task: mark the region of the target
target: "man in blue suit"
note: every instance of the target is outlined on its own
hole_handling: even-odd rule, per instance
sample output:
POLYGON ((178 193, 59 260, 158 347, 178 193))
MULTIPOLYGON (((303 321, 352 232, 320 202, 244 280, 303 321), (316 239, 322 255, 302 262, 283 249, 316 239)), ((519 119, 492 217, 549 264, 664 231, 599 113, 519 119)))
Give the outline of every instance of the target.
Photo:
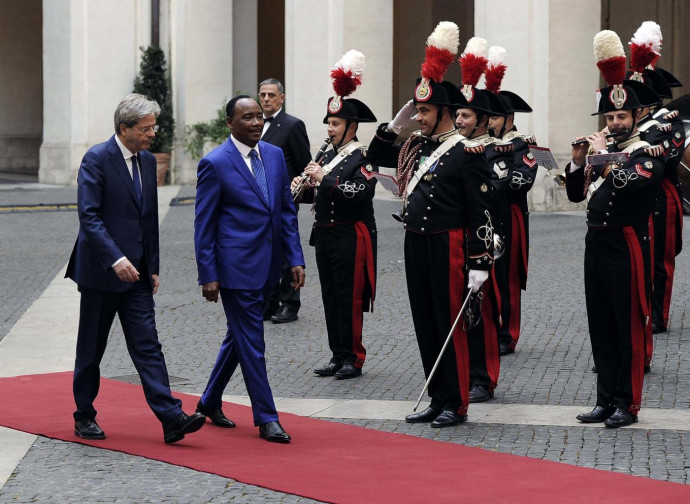
POLYGON ((156 330, 153 294, 157 292, 159 285, 159 236, 155 157, 147 151, 158 128, 155 124, 161 108, 156 102, 138 94, 130 94, 119 103, 114 115, 115 135, 106 142, 92 147, 83 158, 78 175, 78 212, 80 224, 79 234, 65 274, 77 283, 81 294, 80 315, 73 382, 73 391, 77 409, 74 414, 76 436, 87 439, 105 439, 105 434, 96 421, 96 411, 92 405, 99 391, 100 365, 114 317, 118 314, 130 355, 140 377, 147 403, 162 423, 165 443, 173 443, 204 426, 205 417, 198 413, 188 416, 181 410, 181 402, 171 395, 167 370, 156 330))
POLYGON ((217 302, 220 293, 227 320, 227 332, 206 388, 197 406, 197 411, 209 417, 214 424, 223 427, 236 426, 222 412, 222 394, 239 363, 252 405, 254 423, 259 429, 260 436, 268 441, 287 443, 291 439, 280 424, 268 380, 264 355, 263 311, 272 287, 279 279, 283 252, 292 271, 294 290, 304 286, 304 259, 300 243, 296 215, 289 185, 290 181, 281 149, 260 141, 264 123, 262 110, 255 100, 245 94, 231 99, 226 106, 227 123, 231 132, 229 139, 202 159, 198 165, 195 228, 195 247, 199 280, 205 300, 217 302))

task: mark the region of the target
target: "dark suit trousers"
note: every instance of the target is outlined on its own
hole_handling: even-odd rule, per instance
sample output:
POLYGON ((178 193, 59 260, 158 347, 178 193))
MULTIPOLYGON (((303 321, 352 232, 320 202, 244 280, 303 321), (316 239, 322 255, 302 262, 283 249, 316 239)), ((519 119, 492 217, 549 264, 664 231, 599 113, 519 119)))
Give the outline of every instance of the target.
POLYGON ((100 374, 99 366, 105 351, 108 337, 115 315, 119 316, 129 353, 140 377, 147 402, 159 420, 164 423, 171 420, 181 412, 181 402, 171 395, 166 364, 157 335, 153 297, 151 288, 147 279, 133 284, 132 288, 124 292, 107 292, 80 287, 81 296, 80 316, 73 383, 73 391, 77 409, 74 414, 75 420, 97 416, 93 404, 99 390, 100 374))
POLYGON ((252 406, 254 424, 259 425, 279 420, 268 380, 264 355, 265 347, 263 324, 264 301, 270 292, 270 285, 263 290, 251 291, 228 289, 221 289, 220 293, 227 320, 227 334, 221 345, 217 359, 202 397, 203 404, 210 409, 220 408, 222 404, 222 395, 238 364, 240 365, 244 380, 252 406))

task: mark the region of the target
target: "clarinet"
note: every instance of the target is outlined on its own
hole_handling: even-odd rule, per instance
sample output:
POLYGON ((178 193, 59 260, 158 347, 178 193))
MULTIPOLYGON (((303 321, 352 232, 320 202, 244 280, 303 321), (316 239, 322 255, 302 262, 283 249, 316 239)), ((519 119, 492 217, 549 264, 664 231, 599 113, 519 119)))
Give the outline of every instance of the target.
MULTIPOLYGON (((300 179, 295 187, 292 191, 293 202, 300 198, 306 188, 306 184, 310 176, 308 174, 302 173, 300 179)), ((327 149, 331 142, 331 138, 327 138, 314 157, 313 162, 318 164, 323 158, 327 149)))
MULTIPOLYGON (((629 129, 628 131, 627 129, 620 132, 612 133, 607 134, 605 137, 607 139, 613 138, 613 137, 629 133, 629 129)), ((581 140, 575 141, 571 143, 571 146, 575 146, 582 145, 589 142, 586 138, 581 140)))

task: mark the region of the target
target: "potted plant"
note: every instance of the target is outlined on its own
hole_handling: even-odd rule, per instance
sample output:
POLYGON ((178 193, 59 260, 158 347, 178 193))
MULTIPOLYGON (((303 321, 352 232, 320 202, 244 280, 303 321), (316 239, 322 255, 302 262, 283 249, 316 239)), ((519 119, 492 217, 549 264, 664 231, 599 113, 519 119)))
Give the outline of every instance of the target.
POLYGON ((193 159, 197 160, 202 158, 212 148, 224 142, 228 137, 230 133, 226 121, 226 114, 224 105, 216 111, 216 118, 206 122, 201 122, 185 126, 185 136, 184 141, 185 151, 190 154, 193 159))
POLYGON ((155 44, 145 48, 141 46, 142 58, 139 74, 135 78, 133 91, 146 96, 156 101, 162 107, 157 122, 159 129, 154 140, 149 149, 157 158, 158 174, 158 186, 166 183, 174 137, 174 122, 171 95, 168 75, 167 75, 165 54, 162 49, 155 44))

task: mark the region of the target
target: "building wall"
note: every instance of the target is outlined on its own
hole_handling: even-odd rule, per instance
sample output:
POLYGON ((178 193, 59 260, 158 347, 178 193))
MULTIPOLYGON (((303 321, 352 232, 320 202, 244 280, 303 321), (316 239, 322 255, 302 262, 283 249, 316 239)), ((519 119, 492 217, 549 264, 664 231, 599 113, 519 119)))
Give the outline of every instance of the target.
MULTIPOLYGON (((574 137, 595 131, 598 122, 589 115, 594 109, 595 92, 598 87, 598 75, 591 49, 593 36, 599 31, 600 0, 582 0, 578 2, 577 16, 573 15, 572 2, 565 0, 489 0, 475 3, 475 35, 485 37, 490 44, 507 48, 507 69, 502 88, 516 92, 530 104, 534 112, 530 114, 516 114, 515 122, 519 131, 535 135, 539 144, 550 147, 562 171, 570 157, 570 142, 574 137)), ((576 207, 567 201, 566 192, 553 181, 554 175, 540 168, 533 188, 528 196, 531 209, 539 210, 568 210, 576 207)))
POLYGON ((29 0, 22 2, 7 0, 0 0, 0 82, 0 171, 34 174, 38 172, 39 161, 38 150, 41 142, 42 128, 42 56, 41 33, 42 19, 41 0, 29 0))

